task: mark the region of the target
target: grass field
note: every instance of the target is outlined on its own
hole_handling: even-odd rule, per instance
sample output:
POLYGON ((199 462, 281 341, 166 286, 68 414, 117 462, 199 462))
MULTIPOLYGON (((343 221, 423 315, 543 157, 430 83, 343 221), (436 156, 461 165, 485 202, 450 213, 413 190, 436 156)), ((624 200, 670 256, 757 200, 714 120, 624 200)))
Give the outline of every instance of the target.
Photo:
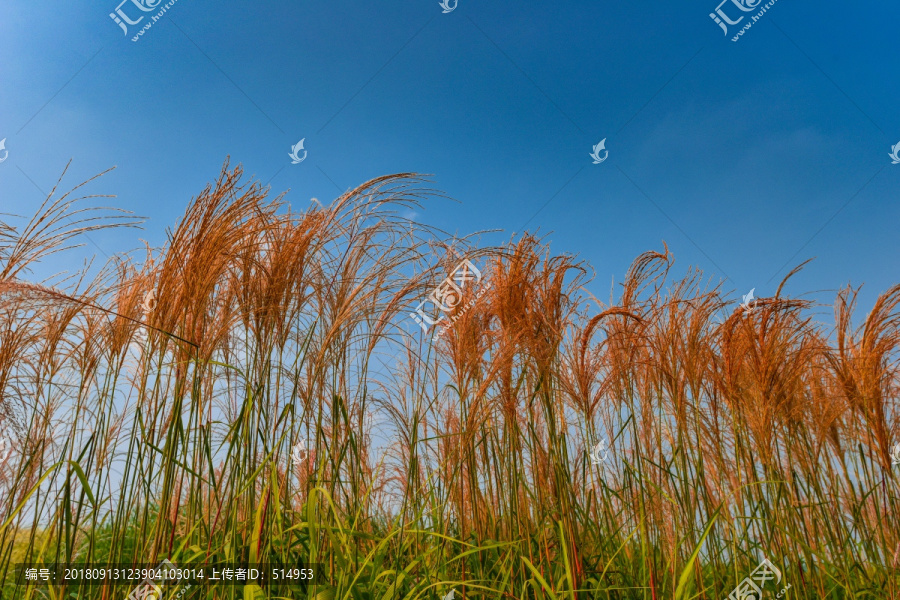
POLYGON ((101 227, 133 227, 137 222, 114 210, 83 211, 89 200, 54 193, 28 227, 0 226, 0 428, 9 454, 0 470, 0 576, 3 598, 125 598, 130 587, 15 586, 17 563, 174 563, 321 564, 314 584, 164 586, 165 598, 301 598, 361 600, 464 598, 605 599, 724 599, 767 558, 780 573, 762 585, 765 598, 900 599, 900 466, 892 465, 900 437, 897 358, 900 345, 900 285, 884 292, 868 311, 856 306, 856 289, 839 290, 832 310, 779 291, 744 308, 715 282, 694 269, 675 274, 667 247, 640 255, 604 301, 585 291, 593 270, 573 257, 558 255, 527 233, 502 247, 480 248, 400 218, 432 193, 415 174, 396 175, 368 182, 324 207, 316 203, 299 213, 227 165, 218 179, 192 201, 164 247, 113 260, 90 277, 76 273, 45 285, 30 282, 30 265, 66 261, 65 249, 101 227), (465 288, 464 302, 482 294, 440 337, 425 335, 409 314, 465 257, 481 268, 483 280, 465 288))

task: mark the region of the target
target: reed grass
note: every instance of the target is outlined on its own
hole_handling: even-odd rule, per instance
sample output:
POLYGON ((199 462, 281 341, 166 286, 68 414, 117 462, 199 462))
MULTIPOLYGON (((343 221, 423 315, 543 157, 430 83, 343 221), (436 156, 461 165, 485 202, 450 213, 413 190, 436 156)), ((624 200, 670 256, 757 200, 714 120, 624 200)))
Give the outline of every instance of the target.
POLYGON ((226 164, 220 176, 192 201, 165 245, 139 259, 120 254, 90 279, 83 273, 60 284, 30 282, 29 267, 97 228, 138 224, 116 210, 90 214, 68 195, 51 197, 23 231, 0 222, 0 432, 6 431, 14 450, 0 469, 0 577, 3 598, 120 598, 128 589, 15 586, 12 573, 19 562, 187 563, 201 561, 323 565, 324 578, 311 588, 192 586, 180 598, 311 598, 329 600, 456 598, 615 599, 723 598, 767 556, 783 573, 784 598, 900 598, 900 493, 891 448, 899 441, 898 364, 900 285, 883 292, 865 317, 858 316, 857 289, 844 288, 835 296, 833 324, 824 323, 814 303, 779 291, 746 312, 698 270, 672 277, 673 257, 668 248, 639 255, 607 303, 586 292, 593 271, 574 257, 554 255, 542 241, 526 233, 502 247, 483 249, 409 222, 399 215, 435 194, 415 173, 373 179, 331 202, 300 211, 226 164), (407 315, 465 256, 482 265, 488 290, 438 338, 423 334, 407 315), (594 466, 588 454, 601 439, 611 448, 606 461, 594 466), (293 464, 290 451, 301 439, 311 451, 303 462, 293 464))

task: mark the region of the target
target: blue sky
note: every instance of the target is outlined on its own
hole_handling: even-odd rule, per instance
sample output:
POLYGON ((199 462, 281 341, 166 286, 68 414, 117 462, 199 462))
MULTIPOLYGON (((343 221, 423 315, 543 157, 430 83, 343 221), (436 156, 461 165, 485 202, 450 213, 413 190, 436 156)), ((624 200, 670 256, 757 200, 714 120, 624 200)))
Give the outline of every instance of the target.
MULTIPOLYGON (((484 237, 484 243, 502 242, 525 227, 543 233, 555 252, 577 254, 595 266, 594 292, 606 298, 612 277, 619 281, 636 254, 668 243, 676 258, 676 274, 696 265, 740 295, 755 286, 757 296, 772 295, 782 276, 801 260, 818 257, 788 288, 831 303, 836 287, 864 284, 863 307, 897 280, 898 166, 887 155, 900 138, 900 65, 896 29, 900 5, 779 0, 735 43, 709 18, 719 1, 478 3, 463 0, 447 15, 436 0, 387 3, 178 0, 136 43, 119 28, 109 16, 120 0, 60 3, 7 0, 0 6, 0 135, 10 155, 0 166, 0 213, 32 214, 69 160, 73 161, 64 189, 114 165, 119 167, 88 190, 118 196, 107 202, 150 218, 145 231, 96 234, 92 240, 107 254, 139 247, 138 236, 158 246, 192 197, 217 175, 226 156, 302 208, 313 196, 325 201, 368 179, 388 173, 414 171, 433 175, 434 186, 460 202, 434 200, 416 219, 463 236, 479 230, 504 230, 484 237), (303 137, 308 159, 293 166, 287 153, 303 137), (606 137, 607 161, 592 165, 590 149, 606 137)), ((49 272, 80 267, 77 253, 47 268, 49 272)), ((134 19, 142 13, 129 1, 122 9, 134 19)), ((735 18, 743 14, 730 1, 722 9, 735 18)))

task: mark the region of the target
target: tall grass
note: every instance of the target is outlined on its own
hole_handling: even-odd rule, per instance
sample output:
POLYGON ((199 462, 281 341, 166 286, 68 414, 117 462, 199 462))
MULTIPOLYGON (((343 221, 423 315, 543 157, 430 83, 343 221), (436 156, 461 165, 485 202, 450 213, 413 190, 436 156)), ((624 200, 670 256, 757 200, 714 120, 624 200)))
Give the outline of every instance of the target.
MULTIPOLYGON (((897 353, 900 340, 900 285, 883 293, 864 319, 858 316, 856 289, 842 289, 835 298, 833 326, 817 321, 813 303, 778 292, 747 312, 696 270, 674 279, 669 249, 640 255, 607 304, 585 291, 592 270, 572 257, 557 255, 528 233, 499 248, 477 249, 398 216, 433 194, 413 173, 383 177, 300 213, 226 165, 218 179, 194 199, 162 248, 148 249, 140 261, 122 255, 89 280, 82 274, 55 285, 28 282, 29 267, 96 228, 137 224, 114 211, 92 217, 67 195, 50 199, 22 232, 0 223, 0 417, 15 450, 0 469, 0 574, 4 598, 39 598, 46 590, 13 585, 13 567, 22 561, 143 563, 204 561, 324 565, 324 579, 309 589, 193 586, 183 598, 313 597, 319 600, 439 598, 455 588, 457 598, 723 598, 767 556, 783 573, 784 598, 900 598, 900 493, 890 451, 900 438, 897 353), (423 334, 407 314, 464 256, 480 264, 490 289, 439 338, 423 334), (612 451, 596 466, 587 453, 603 439, 612 451), (302 440, 311 451, 299 465, 291 461, 291 449, 302 440)), ((125 589, 56 587, 49 597, 124 598, 125 589)))

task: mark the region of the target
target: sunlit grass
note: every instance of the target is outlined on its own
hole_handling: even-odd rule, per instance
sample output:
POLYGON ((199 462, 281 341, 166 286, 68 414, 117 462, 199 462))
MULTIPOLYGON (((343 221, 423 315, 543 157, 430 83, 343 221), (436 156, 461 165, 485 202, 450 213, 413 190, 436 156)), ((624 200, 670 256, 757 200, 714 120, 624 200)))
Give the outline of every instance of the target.
POLYGON ((673 278, 669 249, 639 256, 610 300, 602 303, 585 291, 591 269, 525 235, 500 248, 476 249, 399 217, 431 194, 413 174, 376 179, 323 206, 297 212, 227 166, 218 180, 193 200, 164 247, 109 264, 97 275, 51 286, 28 282, 29 266, 98 227, 135 224, 112 212, 89 222, 68 196, 49 200, 27 228, 15 230, 0 222, 0 417, 15 450, 0 470, 0 575, 6 583, 2 598, 124 598, 129 589, 13 587, 13 567, 21 561, 147 563, 231 562, 323 565, 325 578, 311 588, 192 586, 181 598, 315 597, 320 600, 441 598, 455 588, 457 598, 613 599, 723 598, 766 557, 782 571, 783 580, 764 589, 771 598, 790 583, 785 598, 900 598, 900 495, 891 450, 899 440, 897 363, 900 286, 886 291, 862 320, 851 288, 837 294, 831 326, 810 302, 778 292, 746 311, 697 271, 673 278), (482 265, 489 290, 433 344, 407 314, 466 256, 482 265), (588 452, 603 439, 612 448, 606 460, 594 466, 588 452), (294 464, 290 450, 302 439, 311 452, 294 464))

